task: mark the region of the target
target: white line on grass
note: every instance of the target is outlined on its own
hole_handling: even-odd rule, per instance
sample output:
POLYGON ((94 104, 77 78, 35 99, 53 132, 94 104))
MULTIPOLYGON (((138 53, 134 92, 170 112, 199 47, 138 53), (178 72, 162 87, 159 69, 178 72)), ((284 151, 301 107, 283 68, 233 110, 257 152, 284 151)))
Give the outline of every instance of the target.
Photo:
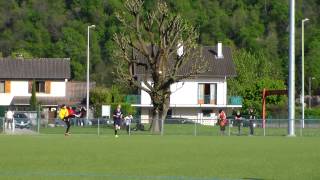
POLYGON ((128 179, 132 180, 137 179, 143 179, 158 180, 156 179, 163 180, 241 180, 239 179, 225 179, 210 177, 211 178, 205 177, 197 177, 177 176, 145 176, 125 175, 119 175, 104 173, 77 173, 57 172, 0 172, 0 177, 2 176, 3 177, 7 176, 12 177, 42 177, 40 176, 49 177, 107 177, 117 179, 128 179))

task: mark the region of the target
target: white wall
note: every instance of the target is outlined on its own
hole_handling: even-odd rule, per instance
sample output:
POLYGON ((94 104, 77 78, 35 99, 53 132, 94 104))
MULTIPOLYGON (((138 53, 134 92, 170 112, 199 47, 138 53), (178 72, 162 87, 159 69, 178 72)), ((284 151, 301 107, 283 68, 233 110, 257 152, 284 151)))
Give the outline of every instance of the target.
POLYGON ((28 82, 26 81, 11 81, 10 88, 10 93, 0 93, 0 105, 6 105, 4 106, 10 105, 12 100, 14 96, 29 96, 28 93, 28 82))
MULTIPOLYGON (((192 108, 188 107, 190 108, 172 108, 172 117, 175 118, 185 118, 196 121, 197 122, 205 125, 209 125, 213 126, 216 124, 217 120, 217 113, 212 113, 210 117, 203 117, 202 110, 201 110, 197 108, 192 108)), ((149 117, 149 112, 150 108, 142 108, 141 113, 141 122, 144 123, 149 123, 149 119, 152 117, 149 117)))
POLYGON ((11 102, 13 98, 13 96, 9 94, 5 93, 0 93, 0 105, 5 106, 10 105, 11 102))
MULTIPOLYGON (((141 104, 151 104, 151 99, 148 93, 142 90, 141 91, 141 104)), ((142 85, 142 86, 146 87, 143 82, 142 85)))
POLYGON ((196 119, 199 117, 197 117, 200 110, 197 108, 172 108, 172 117, 178 118, 182 117, 180 118, 196 119))
POLYGON ((50 94, 41 93, 37 93, 37 96, 47 96, 64 97, 66 94, 66 82, 62 81, 58 82, 51 81, 51 87, 50 94))
POLYGON ((227 83, 225 79, 219 79, 221 80, 217 82, 217 105, 221 105, 223 106, 227 105, 227 83))
MULTIPOLYGON (((226 105, 227 103, 227 83, 224 78, 204 78, 200 79, 196 79, 186 80, 185 81, 173 84, 170 88, 172 93, 171 95, 170 104, 173 105, 193 105, 198 104, 198 84, 201 83, 217 83, 217 105, 226 105)), ((141 104, 151 104, 151 100, 150 97, 145 91, 141 90, 141 104)))
POLYGON ((179 82, 172 85, 171 86, 170 88, 172 93, 170 98, 170 104, 182 104, 186 105, 197 104, 198 102, 198 82, 186 81, 184 82, 179 82))
MULTIPOLYGON (((16 96, 31 96, 30 92, 29 94, 28 92, 28 88, 29 82, 27 81, 10 81, 11 83, 10 93, 0 93, 0 105, 10 105, 11 102, 15 95, 16 96)), ((36 96, 40 97, 62 97, 66 96, 66 82, 64 81, 54 81, 56 82, 51 82, 51 87, 50 94, 41 93, 37 93, 36 96)))
MULTIPOLYGON (((52 96, 59 97, 64 97, 66 94, 66 82, 64 81, 51 81, 51 87, 50 94, 40 93, 35 94, 38 96, 44 97, 44 96, 48 97, 52 96)), ((9 93, 13 96, 32 96, 30 95, 32 94, 28 93, 28 86, 29 82, 27 81, 11 81, 11 93, 9 93)))
POLYGON ((14 96, 28 96, 31 94, 28 94, 28 83, 29 85, 28 81, 11 81, 11 90, 10 94, 14 96))
MULTIPOLYGON (((196 108, 172 108, 172 117, 179 118, 197 119, 199 110, 196 108)), ((151 117, 149 115, 149 110, 150 112, 151 108, 142 108, 141 111, 141 119, 143 122, 144 123, 148 123, 148 121, 151 117)))
POLYGON ((141 123, 149 123, 149 108, 142 108, 141 111, 141 123))

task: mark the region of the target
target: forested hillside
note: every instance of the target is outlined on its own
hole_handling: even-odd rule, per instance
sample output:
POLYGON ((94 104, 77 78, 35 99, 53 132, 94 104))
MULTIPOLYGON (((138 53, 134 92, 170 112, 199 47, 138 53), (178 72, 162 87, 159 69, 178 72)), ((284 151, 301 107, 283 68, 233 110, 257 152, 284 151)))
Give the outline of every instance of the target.
MULTIPOLYGON (((92 31, 91 42, 91 78, 101 85, 109 86, 114 82, 113 63, 116 59, 111 58, 115 46, 111 35, 120 30, 114 13, 122 10, 123 0, 0 0, 0 56, 5 57, 22 54, 24 58, 37 57, 70 57, 72 66, 72 77, 76 80, 85 80, 87 25, 95 24, 97 27, 92 31)), ((203 45, 214 45, 220 40, 226 45, 232 46, 236 54, 243 58, 255 61, 254 57, 260 58, 259 64, 254 65, 257 76, 286 81, 287 75, 288 53, 288 0, 165 0, 174 12, 179 13, 198 28, 200 32, 199 43, 203 45), (249 54, 251 58, 244 58, 241 53, 249 54)), ((310 76, 316 77, 312 87, 317 87, 320 76, 320 27, 319 17, 320 1, 316 0, 296 0, 296 7, 296 56, 297 70, 300 66, 301 43, 300 39, 301 19, 307 16, 310 20, 305 27, 306 42, 305 46, 306 52, 306 79, 310 76)), ((156 4, 154 0, 146 0, 145 7, 149 9, 156 4)), ((230 90, 236 94, 241 86, 230 90)), ((247 71, 237 71, 243 73, 247 71)), ((251 81, 242 81, 246 83, 251 81)), ((298 82, 299 77, 297 72, 298 82)))

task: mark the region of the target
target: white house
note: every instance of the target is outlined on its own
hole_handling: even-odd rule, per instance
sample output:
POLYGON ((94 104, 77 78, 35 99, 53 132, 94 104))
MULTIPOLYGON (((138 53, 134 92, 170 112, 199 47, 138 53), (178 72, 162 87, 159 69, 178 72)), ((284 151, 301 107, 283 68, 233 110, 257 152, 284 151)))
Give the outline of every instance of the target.
MULTIPOLYGON (((228 47, 222 47, 222 43, 218 43, 217 47, 202 47, 202 56, 208 61, 209 71, 178 83, 171 85, 170 107, 168 115, 174 118, 180 117, 183 118, 203 120, 206 119, 216 119, 217 113, 219 109, 230 110, 233 108, 241 108, 242 106, 240 97, 227 97, 227 78, 236 76, 235 66, 232 59, 231 49, 228 47)), ((145 91, 141 90, 139 95, 140 99, 133 106, 140 108, 142 121, 147 120, 151 117, 151 112, 152 106, 150 96, 145 91)), ((140 70, 137 67, 136 74, 138 77, 142 75, 140 70)), ((188 71, 188 68, 184 69, 188 71)))
POLYGON ((52 59, 48 58, 32 59, 7 59, 0 59, 0 106, 28 106, 31 95, 33 81, 35 84, 36 96, 38 101, 44 106, 56 106, 60 102, 66 101, 66 89, 67 83, 70 78, 70 60, 65 58, 58 58, 52 59))

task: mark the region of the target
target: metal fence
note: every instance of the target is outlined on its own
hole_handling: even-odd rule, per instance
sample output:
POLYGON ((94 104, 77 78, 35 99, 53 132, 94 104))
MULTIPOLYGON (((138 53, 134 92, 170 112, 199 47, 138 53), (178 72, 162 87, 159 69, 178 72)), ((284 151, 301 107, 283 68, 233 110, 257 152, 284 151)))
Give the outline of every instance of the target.
MULTIPOLYGON (((263 120, 259 119, 254 120, 251 124, 249 120, 244 119, 239 123, 234 120, 229 120, 225 128, 224 133, 221 133, 220 127, 216 124, 217 120, 207 119, 195 119, 173 118, 164 120, 162 131, 158 133, 152 133, 149 129, 151 120, 145 119, 133 119, 131 123, 127 126, 123 121, 119 135, 152 135, 156 134, 167 135, 179 135, 202 136, 250 136, 250 126, 252 124, 253 132, 252 136, 286 136, 288 131, 288 119, 266 119, 265 123, 265 127, 263 127, 263 120)), ((29 126, 24 127, 20 127, 15 124, 15 129, 14 134, 33 134, 37 133, 44 134, 64 134, 65 128, 65 123, 58 119, 48 119, 42 118, 35 112, 24 112, 30 120, 29 126)), ((113 120, 110 119, 100 118, 86 120, 86 119, 75 118, 71 120, 71 134, 102 135, 114 135, 113 124, 113 120)), ((295 119, 295 132, 296 136, 320 136, 320 119, 305 119, 303 124, 302 119, 295 119)), ((4 118, 0 118, 1 133, 13 133, 8 129, 4 118)), ((161 127, 162 122, 159 123, 161 127)))
POLYGON ((0 133, 3 133, 4 131, 4 127, 5 129, 4 123, 5 119, 2 117, 0 117, 0 133))
POLYGON ((12 122, 8 120, 4 117, 0 117, 1 132, 7 134, 35 134, 39 133, 40 127, 40 117, 38 112, 34 111, 15 111, 13 116, 14 118, 12 122))

